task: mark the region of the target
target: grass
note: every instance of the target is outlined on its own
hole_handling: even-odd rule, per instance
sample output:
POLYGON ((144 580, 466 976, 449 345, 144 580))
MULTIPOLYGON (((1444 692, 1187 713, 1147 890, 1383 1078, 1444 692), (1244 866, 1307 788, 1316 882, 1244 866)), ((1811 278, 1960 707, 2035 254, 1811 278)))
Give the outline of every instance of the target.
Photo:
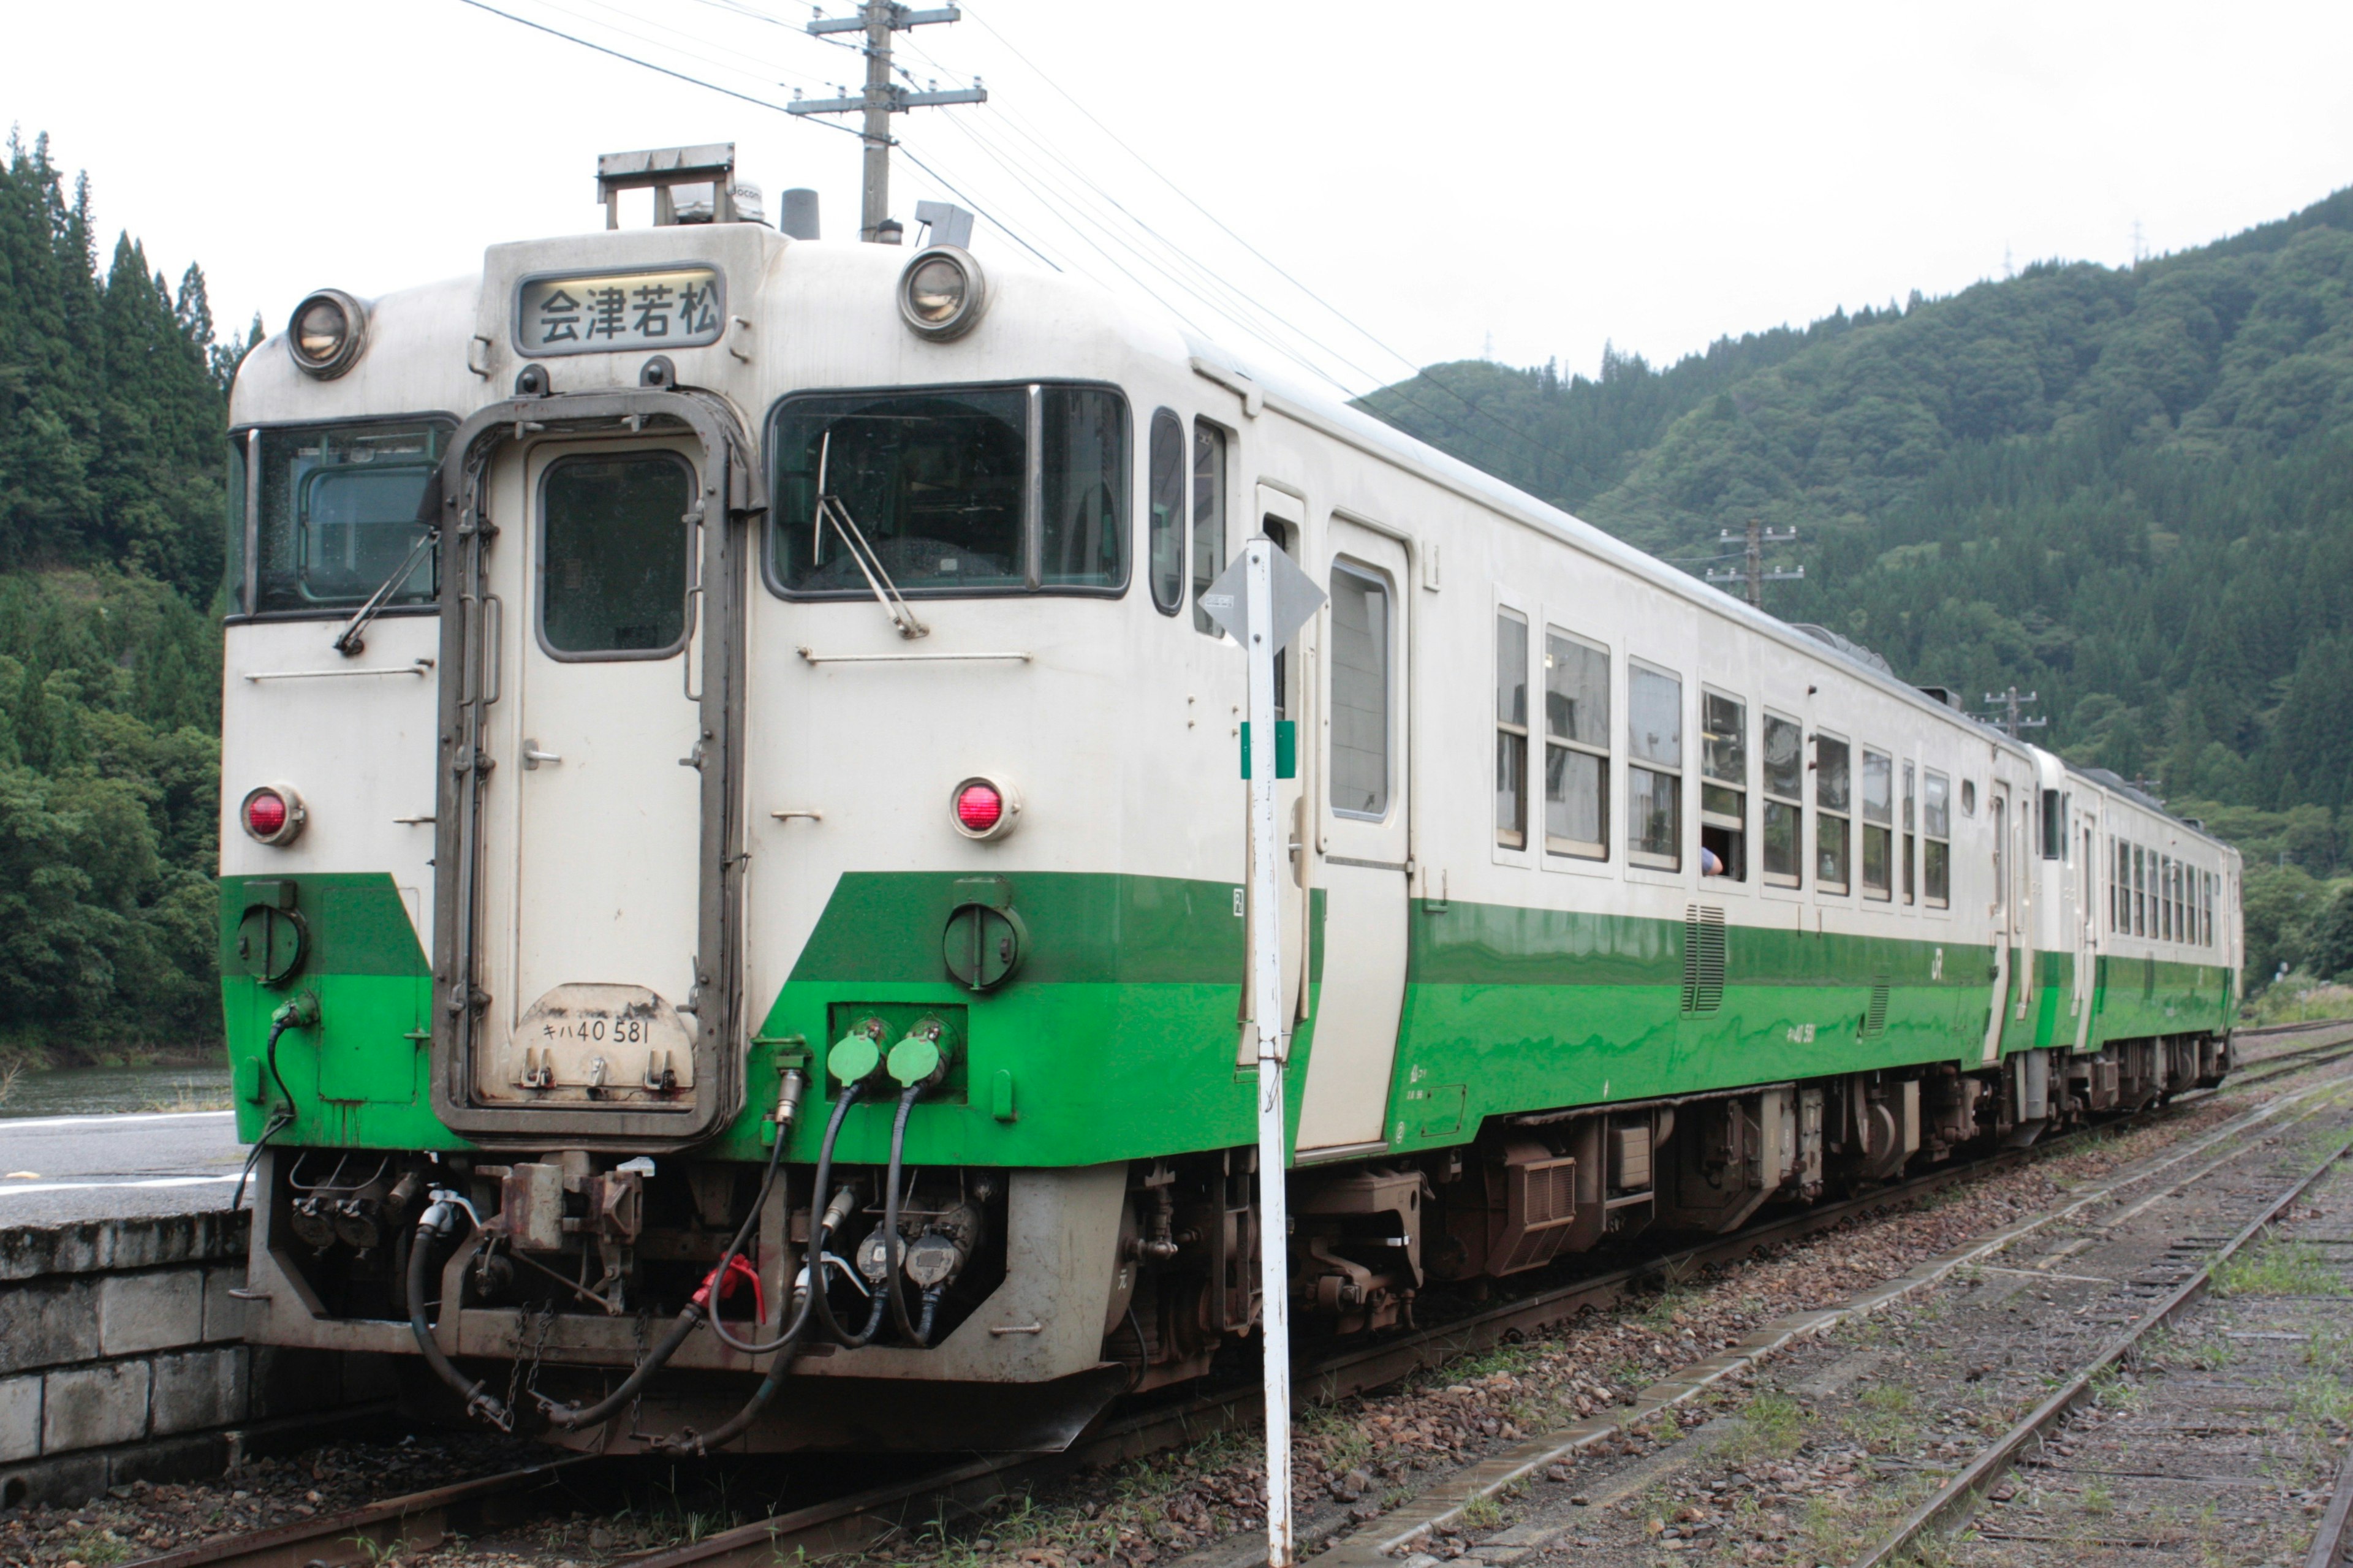
POLYGON ((1493 1530, 1502 1524, 1504 1517, 1503 1507, 1493 1496, 1482 1493, 1472 1497, 1463 1506, 1459 1516, 1462 1524, 1471 1530, 1482 1531, 1493 1530))
POLYGON ((88 1568, 106 1568, 128 1560, 134 1554, 132 1544, 117 1536, 111 1530, 100 1529, 82 1532, 69 1541, 65 1549, 69 1557, 83 1563, 88 1568))
POLYGON ((2331 1266, 2320 1248, 2306 1244, 2270 1237, 2216 1265, 2213 1273, 2214 1289, 2219 1295, 2338 1296, 2353 1294, 2344 1278, 2331 1266))
POLYGON ((1736 1459, 1751 1458, 1784 1458, 1796 1453, 1804 1442, 1804 1413, 1797 1399, 1778 1390, 1765 1390, 1756 1394, 1738 1413, 1741 1425, 1726 1444, 1726 1453, 1736 1459))
MULTIPOLYGON (((202 1094, 195 1089, 192 1080, 182 1080, 173 1099, 150 1100, 143 1109, 150 1113, 178 1113, 235 1110, 235 1100, 227 1093, 202 1094)), ((0 1103, 5 1100, 5 1080, 0 1080, 0 1103)))
POLYGON ((2337 984, 2297 984, 2294 977, 2271 987, 2256 998, 2251 1009, 2254 1022, 2260 1026, 2285 1023, 2318 1021, 2353 1017, 2353 987, 2337 984))

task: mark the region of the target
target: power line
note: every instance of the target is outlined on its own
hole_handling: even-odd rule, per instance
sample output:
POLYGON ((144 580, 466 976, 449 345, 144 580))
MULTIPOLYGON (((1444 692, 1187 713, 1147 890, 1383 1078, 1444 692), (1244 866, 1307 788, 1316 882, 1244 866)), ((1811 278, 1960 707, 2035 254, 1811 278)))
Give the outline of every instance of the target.
MULTIPOLYGON (((578 37, 485 4, 485 0, 458 0, 462 4, 623 61, 754 105, 786 113, 785 106, 763 100, 578 37)), ((849 128, 824 121, 811 121, 828 128, 854 134, 849 128)))

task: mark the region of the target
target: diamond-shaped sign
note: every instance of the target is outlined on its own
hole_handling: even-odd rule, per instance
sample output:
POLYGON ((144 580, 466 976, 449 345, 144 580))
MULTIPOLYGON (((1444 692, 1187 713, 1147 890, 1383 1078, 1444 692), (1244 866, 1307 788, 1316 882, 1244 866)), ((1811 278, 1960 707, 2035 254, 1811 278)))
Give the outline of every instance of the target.
MULTIPOLYGON (((1276 649, 1283 648, 1323 605, 1327 595, 1282 550, 1275 548, 1270 550, 1272 605, 1268 628, 1276 649)), ((1248 600, 1248 552, 1237 556, 1197 600, 1202 611, 1238 643, 1246 645, 1253 618, 1248 600)))

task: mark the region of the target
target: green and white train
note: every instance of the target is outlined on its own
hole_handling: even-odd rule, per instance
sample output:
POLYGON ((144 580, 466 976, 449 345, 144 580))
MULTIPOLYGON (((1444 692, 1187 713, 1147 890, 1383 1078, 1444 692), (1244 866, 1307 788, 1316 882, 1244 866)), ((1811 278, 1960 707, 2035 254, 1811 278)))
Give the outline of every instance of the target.
POLYGON ((1293 1020, 1290 1278, 1295 1311, 1335 1334, 1385 1329, 1435 1284, 1510 1275, 1655 1226, 1727 1230, 1753 1214, 2218 1080, 2229 1067, 2242 872, 2236 853, 2127 787, 1991 730, 1851 647, 1767 616, 1470 468, 1057 275, 980 266, 951 210, 919 249, 793 238, 745 216, 724 147, 607 159, 607 187, 660 186, 654 226, 491 247, 478 274, 364 300, 323 290, 241 369, 234 393, 222 832, 224 994, 241 1136, 258 1144, 248 1293, 258 1342, 407 1353, 418 1390, 580 1447, 1053 1447, 1122 1392, 1197 1376, 1257 1317, 1252 1014, 1245 971, 1244 661, 1195 603, 1248 534, 1268 533, 1331 594, 1279 672, 1298 743, 1281 918, 1293 1020))

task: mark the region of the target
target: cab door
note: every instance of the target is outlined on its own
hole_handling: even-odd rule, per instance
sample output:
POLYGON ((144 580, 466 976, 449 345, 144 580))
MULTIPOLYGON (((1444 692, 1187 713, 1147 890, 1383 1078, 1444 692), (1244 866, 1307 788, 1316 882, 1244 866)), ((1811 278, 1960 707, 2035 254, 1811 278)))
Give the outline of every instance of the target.
POLYGON ((1307 815, 1321 826, 1313 847, 1315 880, 1324 892, 1324 968, 1297 1140, 1301 1152, 1381 1142, 1402 1009, 1408 954, 1409 793, 1407 554, 1399 541, 1336 517, 1330 523, 1321 656, 1317 762, 1307 815))
POLYGON ((740 1101, 741 1064, 728 1047, 740 979, 738 754, 745 527, 757 508, 742 434, 721 410, 687 394, 650 391, 516 401, 468 421, 438 479, 446 503, 441 679, 443 782, 437 815, 434 1110, 453 1129, 491 1146, 663 1148, 703 1136, 740 1101))
POLYGON ((550 443, 522 453, 524 537, 512 563, 522 578, 513 638, 514 770, 509 798, 511 921, 494 1026, 475 1057, 475 1093, 480 1100, 682 1106, 695 1090, 691 1028, 698 942, 699 776, 691 765, 700 718, 690 651, 698 478, 691 446, 671 443, 550 443))

